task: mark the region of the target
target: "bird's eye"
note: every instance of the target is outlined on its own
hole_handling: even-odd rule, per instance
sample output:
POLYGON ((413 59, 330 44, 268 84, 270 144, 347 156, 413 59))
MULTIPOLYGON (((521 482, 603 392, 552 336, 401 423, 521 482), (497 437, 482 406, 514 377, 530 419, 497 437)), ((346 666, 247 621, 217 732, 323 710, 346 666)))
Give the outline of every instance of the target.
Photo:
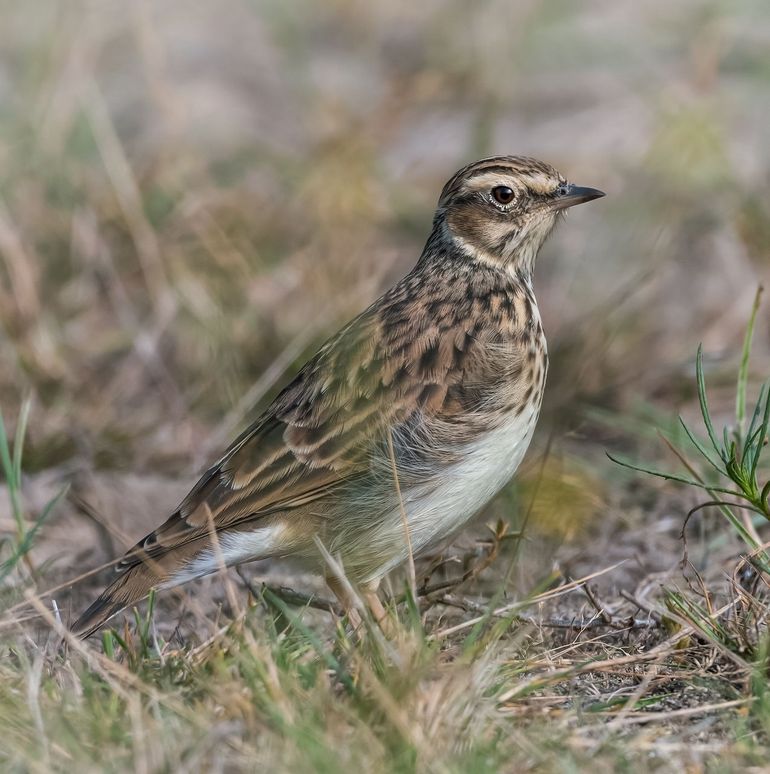
POLYGON ((496 202, 503 205, 508 205, 514 200, 515 196, 514 190, 507 186, 498 186, 493 188, 491 193, 496 202))

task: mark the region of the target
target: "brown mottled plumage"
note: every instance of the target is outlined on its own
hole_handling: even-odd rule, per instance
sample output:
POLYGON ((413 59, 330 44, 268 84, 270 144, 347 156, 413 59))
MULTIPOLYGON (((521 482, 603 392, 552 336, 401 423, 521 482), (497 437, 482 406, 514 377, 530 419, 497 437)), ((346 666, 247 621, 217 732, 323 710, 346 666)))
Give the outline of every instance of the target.
POLYGON ((139 542, 117 565, 117 577, 73 627, 87 637, 120 610, 146 596, 152 588, 171 586, 216 570, 218 566, 269 557, 296 556, 324 571, 318 543, 339 558, 347 576, 372 597, 380 578, 407 558, 410 549, 417 554, 454 534, 508 481, 526 450, 538 416, 547 368, 546 344, 530 279, 536 255, 562 209, 603 195, 600 191, 570 185, 551 166, 530 158, 504 156, 485 159, 461 169, 443 188, 428 242, 415 268, 322 347, 256 422, 239 437, 162 525, 139 542))

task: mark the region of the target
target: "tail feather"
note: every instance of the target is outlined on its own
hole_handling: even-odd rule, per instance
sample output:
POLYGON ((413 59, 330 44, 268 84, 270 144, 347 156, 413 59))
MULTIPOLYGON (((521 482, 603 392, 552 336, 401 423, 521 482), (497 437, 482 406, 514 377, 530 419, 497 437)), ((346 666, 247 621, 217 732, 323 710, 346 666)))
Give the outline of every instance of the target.
MULTIPOLYGON (((143 600, 152 590, 175 579, 173 586, 182 581, 178 573, 184 568, 209 545, 209 537, 206 535, 179 545, 163 546, 155 544, 150 552, 145 549, 146 539, 140 542, 129 551, 118 565, 119 574, 88 609, 81 615, 72 627, 74 633, 83 638, 89 637, 112 618, 126 608, 143 600)), ((219 566, 213 561, 194 569, 186 579, 204 576, 219 566)))
POLYGON ((93 634, 113 617, 128 607, 139 602, 146 597, 155 586, 162 581, 161 577, 146 564, 138 564, 125 571, 106 588, 93 604, 88 607, 71 627, 74 634, 85 639, 93 634))

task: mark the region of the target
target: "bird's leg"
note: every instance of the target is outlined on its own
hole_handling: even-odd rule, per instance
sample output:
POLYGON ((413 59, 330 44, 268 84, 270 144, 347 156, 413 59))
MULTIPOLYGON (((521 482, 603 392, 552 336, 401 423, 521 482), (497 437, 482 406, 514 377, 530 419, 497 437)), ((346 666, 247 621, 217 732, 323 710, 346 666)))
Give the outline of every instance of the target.
POLYGON ((362 623, 362 617, 356 606, 356 600, 350 588, 349 584, 345 583, 333 574, 327 574, 325 580, 328 586, 339 602, 342 608, 347 615, 351 625, 354 630, 359 630, 362 623))
POLYGON ((361 594, 369 609, 374 619, 384 632, 388 622, 388 615, 377 593, 380 581, 378 580, 362 585, 361 590, 361 594))
MULTIPOLYGON (((337 598, 347 615, 352 627, 355 631, 362 632, 362 617, 357 602, 355 595, 350 586, 334 576, 327 574, 326 583, 337 598)), ((360 585, 361 598, 368 608, 374 620, 383 633, 387 636, 391 628, 388 614, 377 593, 380 579, 360 585)))

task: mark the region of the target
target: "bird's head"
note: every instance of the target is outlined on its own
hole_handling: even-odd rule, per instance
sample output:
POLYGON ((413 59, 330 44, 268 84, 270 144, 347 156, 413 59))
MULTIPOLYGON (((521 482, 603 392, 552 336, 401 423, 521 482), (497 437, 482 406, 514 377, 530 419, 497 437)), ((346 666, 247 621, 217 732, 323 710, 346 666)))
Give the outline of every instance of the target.
POLYGON ((453 247, 470 258, 505 267, 512 271, 530 273, 538 250, 553 228, 559 214, 569 207, 604 196, 602 191, 571 184, 549 164, 527 157, 500 156, 487 158, 469 165, 458 171, 445 185, 439 200, 433 232, 440 232, 443 240, 449 240, 453 247))

